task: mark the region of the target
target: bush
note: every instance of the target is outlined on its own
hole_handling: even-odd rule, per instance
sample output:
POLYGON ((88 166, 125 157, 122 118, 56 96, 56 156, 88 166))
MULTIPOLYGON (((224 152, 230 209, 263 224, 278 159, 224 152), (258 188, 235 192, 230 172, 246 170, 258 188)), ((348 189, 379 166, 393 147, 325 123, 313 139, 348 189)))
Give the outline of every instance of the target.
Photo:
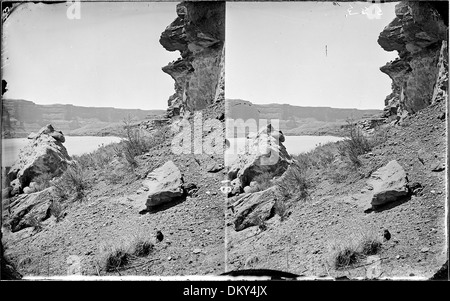
POLYGON ((102 249, 101 259, 103 268, 108 272, 116 271, 126 266, 139 257, 148 256, 152 251, 154 246, 152 242, 147 238, 141 235, 137 235, 127 244, 112 244, 104 245, 102 249))
POLYGON ((130 262, 130 255, 125 247, 121 246, 112 246, 110 250, 104 256, 104 264, 103 262, 104 267, 107 272, 115 271, 122 267, 126 265, 130 262))
POLYGON ((57 200, 52 200, 51 203, 49 210, 50 208, 50 214, 56 218, 56 222, 59 222, 61 218, 63 215, 63 209, 61 203, 57 200))
POLYGON ((336 254, 334 258, 334 265, 336 269, 340 269, 353 265, 359 261, 360 259, 360 254, 353 246, 349 245, 345 246, 343 246, 337 250, 336 254))
POLYGON ((258 175, 253 178, 253 182, 254 181, 257 183, 256 186, 252 187, 252 188, 254 191, 253 192, 266 190, 267 189, 271 187, 273 185, 271 181, 273 177, 273 175, 269 172, 265 172, 263 173, 258 175))
POLYGON ((358 157, 359 156, 366 153, 370 151, 372 147, 370 140, 363 133, 356 124, 351 124, 349 127, 349 139, 346 140, 339 144, 338 148, 341 155, 348 157, 352 164, 360 167, 361 163, 358 157))
POLYGON ((381 241, 376 237, 373 235, 364 235, 361 240, 359 246, 361 254, 366 255, 373 255, 377 254, 380 250, 382 245, 381 241))
POLYGON ((284 221, 288 214, 286 213, 288 212, 287 209, 288 208, 285 200, 276 199, 274 206, 274 212, 279 216, 281 221, 284 221))
POLYGON ((81 155, 82 156, 73 156, 73 158, 78 164, 78 165, 84 169, 92 168, 95 169, 103 169, 105 165, 109 164, 117 154, 117 149, 120 148, 119 143, 111 143, 113 144, 103 145, 93 152, 81 155))
POLYGON ((41 191, 51 186, 51 181, 53 177, 52 175, 48 173, 43 173, 45 174, 41 174, 34 178, 33 181, 34 182, 36 183, 34 187, 35 191, 41 191))
POLYGON ((336 269, 342 269, 353 265, 359 262, 367 256, 377 254, 381 249, 382 243, 377 237, 372 234, 365 234, 360 236, 358 240, 354 241, 350 240, 344 241, 343 243, 339 244, 333 246, 334 253, 332 255, 333 264, 336 269))
POLYGON ((305 170, 300 168, 300 166, 296 164, 291 164, 288 168, 278 182, 277 185, 279 189, 285 198, 291 198, 295 196, 296 200, 303 199, 308 195, 308 189, 310 185, 305 174, 305 170))
POLYGON ((152 250, 154 246, 152 242, 142 236, 138 236, 132 241, 131 246, 131 253, 136 256, 140 257, 149 255, 152 250))
POLYGON ((32 229, 36 231, 41 231, 43 227, 41 221, 39 221, 35 215, 32 215, 28 217, 27 220, 28 225, 29 225, 34 228, 32 229))
POLYGON ((149 150, 166 142, 168 138, 168 127, 166 126, 158 128, 151 133, 148 132, 139 128, 138 124, 136 124, 131 116, 129 116, 123 120, 124 125, 123 128, 123 132, 122 136, 126 139, 122 143, 122 148, 121 152, 128 163, 133 169, 138 165, 135 157, 143 154, 149 151, 149 150))
POLYGON ((324 168, 330 165, 335 159, 337 152, 336 148, 335 143, 330 142, 319 146, 308 152, 300 154, 294 157, 297 161, 299 166, 303 169, 314 168, 324 168))
POLYGON ((60 200, 65 200, 73 196, 75 200, 83 200, 87 189, 90 187, 89 182, 87 179, 87 172, 81 165, 77 164, 68 167, 61 177, 56 181, 55 185, 55 193, 56 197, 60 200))
POLYGON ((258 227, 258 228, 261 232, 267 230, 267 225, 265 219, 263 217, 258 215, 258 216, 255 217, 255 223, 258 227))

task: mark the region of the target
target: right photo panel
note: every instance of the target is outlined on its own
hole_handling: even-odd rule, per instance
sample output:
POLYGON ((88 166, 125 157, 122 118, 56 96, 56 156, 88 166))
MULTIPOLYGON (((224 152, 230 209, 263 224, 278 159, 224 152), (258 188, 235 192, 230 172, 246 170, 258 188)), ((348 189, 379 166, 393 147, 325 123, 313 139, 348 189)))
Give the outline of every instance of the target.
POLYGON ((243 275, 282 277, 305 279, 328 278, 341 279, 436 279, 448 267, 447 230, 447 180, 448 22, 448 2, 330 2, 301 1, 297 2, 226 2, 226 29, 225 96, 226 138, 225 163, 227 175, 220 190, 226 194, 225 235, 225 272, 238 271, 243 275))

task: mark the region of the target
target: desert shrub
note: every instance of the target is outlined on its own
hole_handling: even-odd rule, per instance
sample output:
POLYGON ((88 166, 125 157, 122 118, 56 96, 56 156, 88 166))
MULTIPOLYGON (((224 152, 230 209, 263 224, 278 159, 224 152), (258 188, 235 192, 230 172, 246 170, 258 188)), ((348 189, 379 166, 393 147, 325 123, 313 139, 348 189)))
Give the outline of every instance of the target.
POLYGON ((294 157, 297 161, 299 166, 303 169, 314 168, 322 168, 326 167, 334 161, 337 153, 336 148, 333 143, 326 143, 318 146, 314 149, 308 152, 300 154, 294 157))
POLYGON ((259 215, 255 217, 255 223, 258 227, 258 228, 261 232, 267 230, 267 225, 265 219, 261 216, 259 215))
POLYGON ((33 230, 37 231, 41 231, 43 227, 41 221, 39 221, 35 215, 30 215, 27 219, 27 224, 32 227, 33 227, 33 230))
POLYGON ((106 164, 107 165, 113 160, 115 156, 117 156, 118 149, 121 149, 121 143, 113 143, 105 145, 102 144, 99 148, 92 152, 80 155, 81 156, 74 155, 73 158, 81 168, 85 169, 89 169, 90 168, 103 170, 106 164))
POLYGON ((308 189, 310 185, 307 179, 305 169, 302 169, 298 164, 292 164, 285 172, 278 182, 277 185, 280 191, 285 198, 290 198, 294 197, 298 200, 306 197, 308 193, 308 189))
POLYGON ((87 178, 87 172, 80 164, 76 164, 68 167, 66 171, 62 175, 55 183, 55 196, 60 200, 65 200, 73 196, 75 200, 83 200, 87 189, 90 187, 89 182, 87 178))
POLYGON ((344 245, 346 246, 341 246, 337 251, 334 257, 334 265, 336 269, 340 269, 353 265, 359 261, 360 259, 360 254, 354 246, 350 245, 344 245))
POLYGON ((154 246, 152 242, 148 239, 142 236, 136 236, 134 240, 131 243, 131 250, 130 250, 133 255, 141 257, 141 256, 145 256, 149 255, 152 250, 154 246))
POLYGON ((361 235, 355 240, 347 240, 333 246, 334 251, 332 255, 333 264, 336 269, 342 269, 353 265, 359 262, 367 256, 377 254, 381 249, 382 244, 379 238, 371 233, 366 233, 361 235))
POLYGON ((109 169, 107 169, 103 174, 106 181, 111 184, 117 184, 121 182, 125 177, 125 173, 115 171, 113 172, 109 169))
POLYGON ((286 203, 286 200, 282 200, 278 199, 275 201, 274 208, 274 212, 279 216, 280 216, 281 221, 284 221, 288 214, 288 210, 287 212, 288 207, 286 203))
POLYGON ((91 153, 86 153, 88 154, 83 154, 79 156, 75 155, 72 158, 79 164, 84 168, 88 168, 91 167, 95 168, 95 164, 96 165, 93 158, 93 154, 91 153))
POLYGON ((372 147, 371 143, 369 139, 355 123, 352 123, 349 127, 349 139, 341 142, 343 143, 338 144, 338 148, 340 155, 344 157, 348 157, 351 163, 356 166, 360 166, 361 163, 358 157, 359 156, 370 151, 372 147))
POLYGON ((121 151, 117 150, 123 155, 130 167, 134 168, 138 165, 135 157, 141 155, 155 147, 160 145, 166 142, 168 138, 168 126, 163 126, 158 128, 151 133, 146 131, 142 129, 134 122, 132 117, 130 116, 122 121, 124 123, 122 136, 125 138, 122 142, 121 146, 121 151))
POLYGON ((129 263, 131 258, 127 248, 121 245, 115 246, 117 245, 111 245, 108 250, 104 250, 103 259, 103 265, 104 269, 108 272, 115 271, 122 267, 123 267, 129 263))
POLYGON ((381 126, 379 125, 374 128, 374 131, 370 139, 371 146, 372 148, 385 142, 386 142, 389 136, 389 127, 385 126, 381 126))
POLYGON ((51 181, 53 177, 52 175, 48 173, 44 173, 39 175, 33 179, 33 182, 35 182, 35 186, 34 187, 35 191, 41 191, 51 186, 51 181))
POLYGON ((345 167, 341 168, 341 167, 330 166, 327 170, 326 174, 329 179, 334 183, 342 183, 346 181, 350 175, 353 169, 350 167, 345 167))
POLYGON ((116 271, 130 264, 134 260, 138 257, 143 257, 149 255, 153 249, 154 245, 149 239, 142 235, 138 235, 134 237, 135 238, 127 243, 111 244, 103 245, 101 251, 101 264, 107 272, 116 271))
POLYGON ((374 255, 378 253, 380 251, 382 244, 379 238, 372 234, 366 234, 362 236, 362 237, 359 244, 359 247, 361 254, 366 255, 374 255))
POLYGON ((49 208, 50 210, 50 214, 56 218, 56 222, 59 222, 63 215, 63 208, 59 200, 53 200, 52 198, 51 204, 49 208))
POLYGON ((256 186, 252 187, 254 190, 255 191, 262 191, 267 189, 271 187, 272 186, 272 182, 271 181, 273 177, 272 173, 268 172, 264 172, 264 173, 258 175, 253 178, 253 182, 254 180, 256 182, 256 186))

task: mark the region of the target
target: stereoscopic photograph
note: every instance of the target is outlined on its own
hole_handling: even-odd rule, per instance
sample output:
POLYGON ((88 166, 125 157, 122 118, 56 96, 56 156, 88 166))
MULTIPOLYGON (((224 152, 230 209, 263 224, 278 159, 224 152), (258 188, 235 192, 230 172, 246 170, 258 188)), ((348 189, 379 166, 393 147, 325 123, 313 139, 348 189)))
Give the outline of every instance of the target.
MULTIPOLYGON (((447 157, 448 93, 448 1, 103 1, 31 2, 2 2, 1 190, 1 280, 235 280, 448 280, 448 180, 447 157)), ((216 296, 218 289, 202 290, 191 286, 185 294, 216 296)))

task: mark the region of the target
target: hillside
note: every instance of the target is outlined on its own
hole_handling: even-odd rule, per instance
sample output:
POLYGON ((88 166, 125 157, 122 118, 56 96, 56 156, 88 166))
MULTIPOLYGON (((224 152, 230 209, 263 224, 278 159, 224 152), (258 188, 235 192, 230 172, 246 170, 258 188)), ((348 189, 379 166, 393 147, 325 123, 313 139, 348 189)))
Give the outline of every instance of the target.
POLYGON ((107 107, 85 107, 70 105, 54 104, 56 105, 40 105, 28 100, 14 99, 2 99, 2 137, 7 138, 12 138, 25 137, 31 132, 35 132, 45 125, 50 123, 68 135, 107 135, 115 133, 115 127, 123 125, 122 121, 129 116, 131 116, 139 120, 151 119, 157 116, 165 114, 164 110, 119 109, 107 107))

